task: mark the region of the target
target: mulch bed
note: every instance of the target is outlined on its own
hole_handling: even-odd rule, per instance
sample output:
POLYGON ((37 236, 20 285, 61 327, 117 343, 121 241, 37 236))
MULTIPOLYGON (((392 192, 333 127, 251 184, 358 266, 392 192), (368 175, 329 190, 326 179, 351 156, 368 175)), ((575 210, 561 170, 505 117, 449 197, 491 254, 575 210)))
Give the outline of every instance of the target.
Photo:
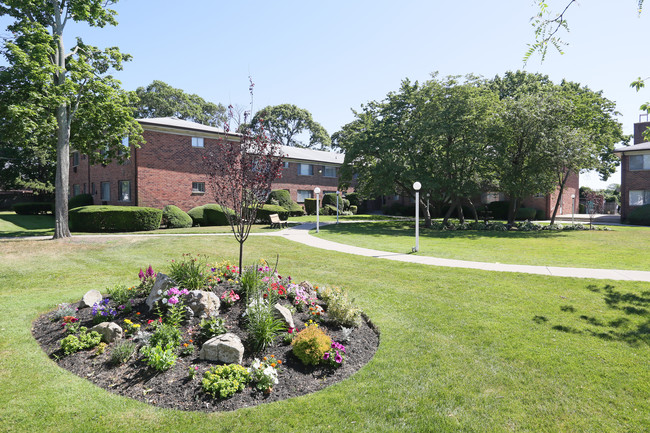
MULTIPOLYGON (((242 365, 249 367, 255 358, 273 355, 283 362, 278 376, 279 382, 268 395, 250 385, 244 390, 227 399, 216 399, 203 392, 201 385, 202 374, 215 363, 199 360, 200 341, 194 338, 195 349, 191 355, 178 358, 175 365, 169 371, 159 372, 148 367, 137 352, 125 364, 115 366, 110 363, 110 352, 115 343, 109 345, 103 354, 95 354, 95 348, 65 356, 59 346, 60 340, 66 336, 61 319, 55 320, 54 310, 38 318, 33 324, 32 333, 47 355, 61 367, 111 392, 161 407, 192 411, 227 411, 285 399, 314 392, 345 379, 353 374, 371 360, 379 345, 379 332, 365 315, 362 325, 354 330, 346 341, 342 342, 346 348, 346 358, 342 367, 336 369, 325 366, 305 366, 291 353, 291 346, 283 344, 279 337, 276 344, 261 353, 252 353, 246 345, 246 333, 242 328, 243 302, 239 301, 230 308, 221 308, 219 316, 225 319, 228 330, 241 338, 246 348, 242 365), (190 378, 188 372, 190 365, 200 367, 194 380, 190 378)), ((114 321, 122 326, 124 319, 128 318, 144 327, 148 319, 158 319, 154 312, 149 312, 143 298, 137 300, 132 312, 128 314, 120 313, 114 321)), ((324 321, 319 325, 333 340, 341 342, 343 330, 324 321)), ((189 337, 188 331, 198 333, 200 319, 194 317, 181 328, 186 343, 189 337)), ((77 314, 82 326, 93 327, 91 308, 79 309, 77 314)), ((296 313, 293 318, 297 329, 303 329, 309 318, 307 313, 296 313)))

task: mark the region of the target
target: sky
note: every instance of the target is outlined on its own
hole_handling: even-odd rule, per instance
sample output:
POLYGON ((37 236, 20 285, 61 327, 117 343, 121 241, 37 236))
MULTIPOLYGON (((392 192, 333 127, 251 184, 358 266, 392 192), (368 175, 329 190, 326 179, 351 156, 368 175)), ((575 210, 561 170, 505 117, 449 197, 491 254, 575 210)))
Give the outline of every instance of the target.
MULTIPOLYGON (((382 100, 388 92, 398 90, 402 79, 425 81, 436 71, 442 76, 474 74, 489 78, 519 69, 546 74, 557 84, 563 79, 580 83, 616 102, 624 132, 631 134, 641 112, 639 106, 650 99, 650 87, 638 93, 628 86, 634 79, 650 75, 650 57, 645 52, 645 32, 650 22, 650 10, 637 15, 637 0, 591 0, 575 3, 566 14, 571 32, 561 34, 568 44, 563 55, 551 50, 544 61, 537 55, 524 66, 523 57, 534 36, 530 20, 537 10, 532 0, 466 1, 430 0, 391 2, 382 0, 278 1, 154 0, 122 0, 112 7, 118 12, 118 27, 97 28, 75 23, 66 27, 66 45, 71 48, 79 35, 85 43, 101 47, 118 46, 122 52, 132 54, 134 59, 115 75, 129 91, 158 79, 215 103, 250 106, 249 77, 254 81, 253 110, 285 103, 294 104, 311 112, 314 118, 331 134, 355 119, 352 110, 370 101, 382 100)), ((581 185, 599 188, 621 181, 619 172, 601 183, 596 175, 581 176, 581 185)), ((547 0, 551 10, 560 11, 569 0, 547 0)), ((10 20, 0 17, 0 35, 10 20)))

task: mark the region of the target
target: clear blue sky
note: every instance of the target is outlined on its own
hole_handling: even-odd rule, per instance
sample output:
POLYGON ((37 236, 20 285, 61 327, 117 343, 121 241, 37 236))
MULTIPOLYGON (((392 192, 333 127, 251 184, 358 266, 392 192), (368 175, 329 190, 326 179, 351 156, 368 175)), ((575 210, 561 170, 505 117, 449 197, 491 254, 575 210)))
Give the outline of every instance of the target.
MULTIPOLYGON (((371 100, 380 100, 390 91, 398 89, 401 79, 426 80, 434 70, 443 75, 461 75, 472 73, 488 77, 523 68, 522 58, 534 34, 529 19, 536 11, 533 1, 519 0, 416 1, 336 0, 316 2, 290 1, 140 0, 122 0, 114 7, 118 12, 119 26, 93 30, 84 25, 69 26, 66 31, 68 47, 73 45, 75 36, 82 36, 85 42, 99 47, 116 46, 135 57, 117 76, 129 91, 158 79, 214 102, 244 105, 249 104, 248 75, 256 82, 254 108, 290 102, 308 110, 331 134, 353 119, 352 110, 371 100)), ((606 97, 616 102, 626 132, 631 134, 634 121, 638 121, 639 105, 650 98, 650 88, 637 94, 628 84, 636 78, 650 76, 650 58, 645 51, 650 9, 639 17, 636 12, 637 0, 589 0, 573 6, 567 15, 571 32, 562 36, 570 43, 564 56, 551 51, 543 64, 538 56, 530 60, 525 70, 547 74, 557 83, 565 78, 602 91, 606 97)), ((557 11, 566 4, 566 0, 549 0, 549 5, 557 11)), ((584 176, 581 183, 600 188, 596 175, 590 180, 584 176)), ((621 182, 618 174, 602 185, 621 182)), ((3 30, 8 20, 0 19, 3 30)))

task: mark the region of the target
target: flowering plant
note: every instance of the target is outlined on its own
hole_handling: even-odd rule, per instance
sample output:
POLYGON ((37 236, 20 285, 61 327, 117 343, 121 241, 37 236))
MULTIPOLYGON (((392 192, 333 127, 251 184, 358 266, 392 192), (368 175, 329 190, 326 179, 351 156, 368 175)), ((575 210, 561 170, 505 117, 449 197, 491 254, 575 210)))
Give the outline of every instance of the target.
POLYGON ((188 368, 188 374, 190 379, 194 379, 196 376, 198 372, 198 368, 200 368, 196 365, 190 365, 188 368))
POLYGON ((75 334, 79 331, 80 327, 81 323, 80 325, 79 319, 73 316, 67 316, 63 317, 63 322, 62 326, 67 334, 75 334))
POLYGON ((228 293, 228 291, 224 291, 220 298, 223 303, 227 306, 229 307, 233 305, 236 301, 240 299, 239 295, 234 292, 234 290, 230 290, 228 293))
POLYGON ((238 283, 239 277, 240 272, 238 266, 232 264, 228 261, 224 261, 217 263, 212 267, 210 269, 213 274, 209 279, 209 284, 215 285, 220 284, 228 283, 229 284, 234 284, 238 283))
POLYGON ((185 319, 185 307, 182 296, 190 293, 186 288, 180 289, 173 287, 163 292, 159 290, 159 295, 161 295, 160 303, 167 307, 166 321, 177 326, 185 319))
POLYGON ((312 301, 310 306, 309 309, 309 315, 316 320, 320 320, 321 317, 324 312, 323 308, 319 305, 315 303, 317 302, 312 301))
POLYGON ((117 311, 109 306, 109 298, 105 298, 98 303, 93 304, 92 310, 91 314, 92 314, 94 323, 99 323, 113 320, 117 315, 117 311))
POLYGON ((331 346, 331 350, 325 353, 323 357, 324 362, 331 366, 336 368, 340 367, 343 363, 345 359, 345 346, 335 341, 332 341, 331 346))
POLYGON ((137 323, 134 323, 130 320, 125 318, 124 323, 124 331, 126 335, 133 335, 137 333, 140 329, 141 325, 137 323))
POLYGON ((147 295, 151 290, 155 282, 157 274, 153 270, 152 266, 150 264, 144 272, 141 267, 138 275, 140 280, 140 284, 137 290, 138 294, 147 295))
POLYGON ((262 361, 256 358, 254 360, 252 365, 248 370, 251 376, 251 380, 256 383, 256 388, 269 394, 271 392, 273 385, 278 384, 278 370, 282 361, 278 359, 277 360, 273 354, 268 357, 264 357, 262 361))
POLYGON ((317 300, 311 297, 305 289, 299 285, 291 283, 287 287, 287 294, 298 311, 302 312, 305 308, 311 305, 317 300))

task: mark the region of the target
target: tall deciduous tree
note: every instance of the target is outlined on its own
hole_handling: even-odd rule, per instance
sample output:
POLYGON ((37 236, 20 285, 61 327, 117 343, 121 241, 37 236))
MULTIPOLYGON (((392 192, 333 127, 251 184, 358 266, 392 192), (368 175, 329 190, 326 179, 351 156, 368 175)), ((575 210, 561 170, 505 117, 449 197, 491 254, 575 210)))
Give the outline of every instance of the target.
POLYGON ((224 105, 206 101, 198 95, 185 93, 182 89, 175 88, 164 82, 155 79, 148 87, 140 87, 135 90, 139 100, 136 106, 136 116, 141 118, 162 117, 174 117, 206 125, 217 127, 223 126, 226 119, 226 110, 224 105))
POLYGON ((268 132, 273 139, 279 141, 282 145, 295 147, 319 149, 324 150, 330 148, 331 144, 331 140, 326 130, 318 122, 314 121, 310 112, 291 104, 282 104, 274 106, 268 106, 258 111, 251 121, 251 127, 255 129, 262 125, 264 129, 268 132), (304 133, 308 135, 308 141, 304 141, 303 137, 304 133))
POLYGON ((123 61, 129 60, 130 56, 124 55, 115 47, 102 50, 86 44, 80 38, 69 53, 64 47, 64 31, 69 21, 84 22, 93 27, 103 27, 108 24, 116 26, 115 11, 107 8, 116 1, 106 0, 1 0, 0 15, 11 16, 15 20, 7 29, 14 35, 5 42, 3 52, 10 66, 0 69, 4 88, 19 94, 20 98, 11 105, 6 112, 10 120, 4 123, 20 127, 11 135, 12 145, 20 147, 29 136, 30 132, 39 128, 37 146, 45 148, 53 146, 56 150, 55 196, 55 238, 69 237, 68 218, 69 162, 70 146, 88 155, 92 161, 98 159, 97 149, 102 149, 106 158, 116 157, 123 148, 121 138, 128 136, 132 144, 137 145, 142 140, 140 127, 133 117, 134 95, 120 90, 120 83, 109 74, 110 69, 121 70, 123 61))

